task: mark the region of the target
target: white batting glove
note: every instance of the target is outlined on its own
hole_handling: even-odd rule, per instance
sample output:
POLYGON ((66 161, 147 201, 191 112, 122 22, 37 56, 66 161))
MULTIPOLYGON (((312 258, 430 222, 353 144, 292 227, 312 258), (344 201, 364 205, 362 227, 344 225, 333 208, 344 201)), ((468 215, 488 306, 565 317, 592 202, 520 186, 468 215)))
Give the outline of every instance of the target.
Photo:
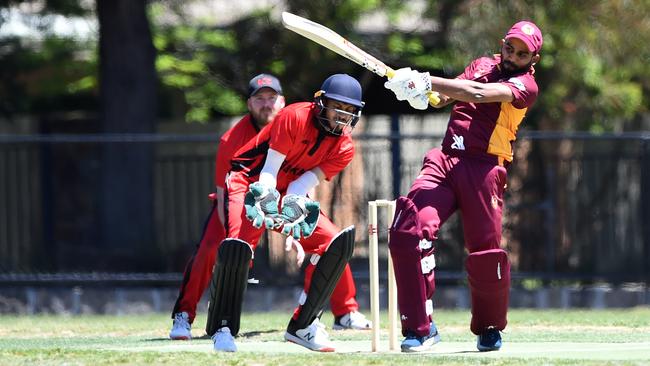
POLYGON ((420 110, 425 110, 428 108, 429 102, 429 98, 428 94, 419 94, 414 96, 407 99, 408 103, 414 108, 420 110))
POLYGON ((397 69, 393 77, 384 84, 386 88, 394 92, 398 100, 407 100, 414 108, 421 109, 426 109, 428 102, 428 93, 431 92, 431 82, 429 72, 421 72, 407 68, 397 69), (424 105, 421 103, 425 101, 424 105))
POLYGON ((410 81, 412 69, 407 67, 396 70, 392 78, 391 78, 383 84, 386 88, 394 92, 398 100, 406 100, 407 98, 404 88, 402 87, 402 83, 407 82, 409 79, 410 81))
POLYGON ((303 262, 305 257, 305 253, 303 248, 300 243, 291 236, 287 236, 286 240, 285 241, 285 251, 290 252, 294 247, 296 251, 296 260, 297 264, 300 268, 303 262))

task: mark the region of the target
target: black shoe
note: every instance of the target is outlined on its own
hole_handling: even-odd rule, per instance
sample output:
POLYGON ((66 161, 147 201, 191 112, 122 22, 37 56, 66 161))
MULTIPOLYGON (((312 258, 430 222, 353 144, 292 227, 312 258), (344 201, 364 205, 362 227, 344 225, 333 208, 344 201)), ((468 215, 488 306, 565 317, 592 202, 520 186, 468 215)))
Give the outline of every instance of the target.
POLYGON ((489 328, 483 333, 477 337, 477 346, 478 350, 482 352, 489 351, 495 351, 500 349, 502 345, 502 341, 500 333, 496 328, 489 328))

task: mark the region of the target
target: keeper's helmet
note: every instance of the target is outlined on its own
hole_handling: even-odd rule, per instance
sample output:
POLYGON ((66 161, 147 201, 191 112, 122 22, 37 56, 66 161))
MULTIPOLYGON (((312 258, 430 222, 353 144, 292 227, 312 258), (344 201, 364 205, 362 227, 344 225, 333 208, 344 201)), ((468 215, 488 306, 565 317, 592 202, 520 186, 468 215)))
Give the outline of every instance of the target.
POLYGON ((362 100, 362 91, 361 86, 357 80, 349 75, 345 74, 334 74, 327 78, 323 83, 319 91, 315 93, 314 100, 317 110, 317 119, 323 129, 330 134, 338 136, 351 133, 360 118, 361 112, 365 104, 362 100), (328 99, 348 104, 355 108, 352 112, 328 107, 326 102, 328 99), (330 119, 327 116, 328 111, 335 111, 334 124, 333 128, 330 123, 330 119))

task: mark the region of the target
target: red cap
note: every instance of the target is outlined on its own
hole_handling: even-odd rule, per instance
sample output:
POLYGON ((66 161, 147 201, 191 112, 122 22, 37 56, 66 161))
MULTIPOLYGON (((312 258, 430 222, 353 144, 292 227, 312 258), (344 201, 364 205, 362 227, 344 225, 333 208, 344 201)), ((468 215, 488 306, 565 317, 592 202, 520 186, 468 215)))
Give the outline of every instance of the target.
POLYGON ((515 38, 519 39, 524 42, 527 46, 530 52, 537 53, 541 50, 542 45, 543 41, 542 34, 539 28, 533 23, 529 21, 520 21, 513 25, 507 33, 505 39, 515 38))

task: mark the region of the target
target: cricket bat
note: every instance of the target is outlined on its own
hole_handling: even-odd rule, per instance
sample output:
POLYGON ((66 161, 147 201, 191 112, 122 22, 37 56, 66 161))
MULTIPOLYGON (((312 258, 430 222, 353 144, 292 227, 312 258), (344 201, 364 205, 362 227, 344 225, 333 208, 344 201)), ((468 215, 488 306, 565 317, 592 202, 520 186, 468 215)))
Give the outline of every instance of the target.
MULTIPOLYGON (((394 76, 395 70, 385 64, 381 61, 359 48, 349 41, 330 29, 322 25, 302 17, 286 12, 282 12, 282 22, 284 27, 309 39, 327 48, 352 61, 378 75, 390 79, 394 76)), ((440 100, 435 93, 429 92, 429 102, 432 106, 438 104, 440 100)))

